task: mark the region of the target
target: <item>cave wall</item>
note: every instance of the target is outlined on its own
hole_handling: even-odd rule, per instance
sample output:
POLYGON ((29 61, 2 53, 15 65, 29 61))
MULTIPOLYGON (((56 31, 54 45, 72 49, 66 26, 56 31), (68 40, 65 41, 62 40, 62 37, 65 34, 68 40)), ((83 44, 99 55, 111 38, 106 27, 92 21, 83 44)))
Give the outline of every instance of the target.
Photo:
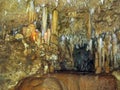
MULTIPOLYGON (((66 68, 71 70, 73 66, 73 60, 72 56, 74 45, 80 44, 81 46, 87 43, 93 38, 97 36, 101 35, 105 33, 114 33, 117 35, 118 41, 117 43, 118 47, 118 61, 120 61, 119 53, 120 53, 119 45, 120 37, 119 28, 120 30, 120 4, 119 0, 48 0, 12 0, 0 0, 0 51, 1 49, 0 56, 0 74, 1 78, 0 79, 1 83, 0 88, 4 90, 5 90, 12 87, 17 84, 18 81, 23 78, 31 75, 40 76, 47 73, 52 72, 53 72, 55 67, 56 70, 60 70, 59 62, 60 62, 65 59, 65 65, 67 65, 66 68), (58 25, 55 33, 51 35, 51 45, 44 43, 38 47, 39 43, 35 44, 33 36, 37 36, 36 34, 32 36, 30 35, 32 31, 31 30, 39 29, 40 34, 41 34, 42 28, 42 24, 43 10, 44 6, 46 6, 48 11, 47 11, 49 18, 47 27, 52 28, 52 23, 50 18, 54 10, 57 10, 58 14, 58 25), (49 65, 51 65, 50 68, 51 71, 47 70, 49 65), (39 22, 37 28, 36 22, 39 22), (54 67, 53 69, 53 64, 55 64, 54 67), (5 65, 6 67, 3 66, 5 65)), ((106 41, 108 40, 107 38, 106 41)))
MULTIPOLYGON (((47 7, 49 7, 48 10, 51 14, 52 10, 56 8, 59 12, 60 14, 60 18, 59 22, 62 22, 61 18, 69 18, 73 17, 83 19, 85 19, 82 21, 87 22, 89 15, 86 14, 93 13, 92 19, 93 25, 93 27, 97 29, 96 30, 100 29, 101 26, 103 31, 108 30, 113 30, 114 26, 116 28, 118 28, 120 24, 119 23, 120 18, 119 17, 120 9, 119 11, 120 4, 118 0, 110 0, 106 1, 102 0, 74 0, 76 1, 72 0, 48 0, 50 1, 44 0, 34 0, 34 6, 35 10, 39 17, 42 13, 42 9, 43 5, 47 5, 47 7)), ((29 7, 29 2, 32 0, 6 0, 8 1, 1 0, 0 3, 1 8, 0 11, 0 20, 1 24, 11 24, 15 25, 13 27, 17 26, 18 25, 24 24, 28 22, 27 11, 27 7, 29 7)), ((69 21, 70 20, 65 20, 65 22, 69 21)))

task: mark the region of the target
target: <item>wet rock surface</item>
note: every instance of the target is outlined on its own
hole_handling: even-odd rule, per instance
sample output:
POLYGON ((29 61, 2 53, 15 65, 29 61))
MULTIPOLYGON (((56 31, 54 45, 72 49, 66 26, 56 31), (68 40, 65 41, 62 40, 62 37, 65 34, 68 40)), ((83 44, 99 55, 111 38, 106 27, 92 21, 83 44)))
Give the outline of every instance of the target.
POLYGON ((45 76, 39 78, 31 77, 26 78, 20 81, 18 85, 15 90, 32 90, 30 89, 35 90, 49 90, 47 89, 51 90, 55 89, 56 90, 118 90, 117 87, 116 79, 113 76, 109 75, 82 75, 78 74, 60 73, 56 73, 54 74, 45 75, 45 76))

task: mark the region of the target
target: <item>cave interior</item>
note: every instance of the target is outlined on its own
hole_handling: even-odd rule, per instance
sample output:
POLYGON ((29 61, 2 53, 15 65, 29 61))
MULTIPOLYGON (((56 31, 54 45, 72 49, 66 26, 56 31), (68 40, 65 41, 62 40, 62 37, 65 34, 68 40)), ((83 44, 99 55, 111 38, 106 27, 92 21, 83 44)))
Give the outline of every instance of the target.
POLYGON ((0 0, 0 90, 120 90, 120 36, 120 0, 0 0))

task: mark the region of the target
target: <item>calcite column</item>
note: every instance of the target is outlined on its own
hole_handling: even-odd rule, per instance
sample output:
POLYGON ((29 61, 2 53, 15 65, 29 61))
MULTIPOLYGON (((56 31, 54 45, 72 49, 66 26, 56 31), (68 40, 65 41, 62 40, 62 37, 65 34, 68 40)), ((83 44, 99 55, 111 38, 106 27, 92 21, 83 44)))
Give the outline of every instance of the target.
POLYGON ((56 61, 53 63, 55 63, 54 67, 55 65, 55 68, 57 68, 56 63, 57 61, 56 60, 58 60, 58 41, 59 43, 58 38, 58 12, 55 8, 55 10, 53 10, 52 15, 52 19, 51 30, 50 43, 50 49, 52 46, 53 55, 54 55, 53 59, 56 61))

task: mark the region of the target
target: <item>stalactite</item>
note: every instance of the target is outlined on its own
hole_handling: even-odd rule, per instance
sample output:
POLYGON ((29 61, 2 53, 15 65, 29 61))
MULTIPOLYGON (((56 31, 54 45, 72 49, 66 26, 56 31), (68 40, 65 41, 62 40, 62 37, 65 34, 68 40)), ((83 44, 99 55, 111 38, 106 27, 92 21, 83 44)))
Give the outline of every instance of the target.
POLYGON ((47 7, 45 6, 44 5, 43 10, 42 14, 43 12, 42 19, 42 35, 43 37, 47 29, 47 13, 48 15, 47 7))
MULTIPOLYGON (((58 11, 57 10, 53 10, 52 17, 51 30, 49 28, 48 33, 48 38, 50 41, 51 45, 54 44, 56 46, 54 47, 56 51, 56 54, 55 54, 57 58, 56 63, 58 59, 58 43, 59 45, 58 36, 58 32, 57 28, 58 24, 58 11)), ((51 21, 51 18, 50 19, 51 21)), ((49 44, 49 41, 48 42, 49 44)))
POLYGON ((116 35, 118 40, 119 42, 120 40, 120 31, 117 31, 116 35))
POLYGON ((36 18, 35 6, 34 5, 34 0, 28 0, 27 5, 28 3, 27 7, 28 19, 29 23, 33 22, 36 18))
POLYGON ((95 11, 95 7, 91 7, 93 8, 90 8, 90 15, 93 15, 95 11))
POLYGON ((106 67, 105 66, 105 42, 103 41, 102 54, 101 53, 102 59, 102 68, 106 67))
POLYGON ((105 41, 104 39, 105 43, 105 54, 106 58, 105 65, 105 72, 108 73, 110 72, 110 68, 109 63, 110 65, 110 60, 111 48, 112 44, 111 46, 111 37, 108 33, 105 37, 105 41))
POLYGON ((57 27, 58 25, 58 11, 56 10, 53 11, 52 22, 52 34, 54 34, 58 35, 57 27))
POLYGON ((101 4, 104 4, 104 0, 100 0, 101 4))
POLYGON ((52 15, 53 14, 49 13, 49 18, 50 24, 50 28, 52 28, 52 15))
POLYGON ((102 68, 106 71, 104 72, 109 73, 110 69, 109 66, 111 58, 111 45, 110 40, 111 42, 110 36, 106 35, 105 40, 103 41, 102 54, 102 68))
POLYGON ((92 54, 92 39, 90 39, 89 44, 89 49, 91 52, 92 54))
POLYGON ((49 46, 50 42, 51 31, 48 27, 48 29, 45 33, 44 36, 45 44, 46 42, 49 46))
POLYGON ((60 0, 56 0, 55 2, 56 8, 58 5, 58 1, 60 0))
POLYGON ((49 29, 47 30, 48 36, 47 44, 49 45, 50 43, 51 31, 51 29, 49 29))
POLYGON ((102 61, 101 58, 101 54, 103 43, 102 38, 100 37, 98 42, 98 46, 99 58, 99 64, 100 68, 102 63, 100 62, 102 61))
POLYGON ((48 35, 46 31, 44 34, 44 39, 45 43, 47 43, 48 35))
POLYGON ((71 46, 70 50, 71 52, 71 56, 73 51, 74 46, 73 39, 74 38, 70 37, 70 41, 69 42, 71 46))
POLYGON ((87 36, 90 41, 91 35, 91 15, 89 14, 88 22, 88 26, 86 27, 88 27, 87 36))
POLYGON ((96 69, 96 73, 101 73, 102 67, 102 43, 103 45, 102 38, 100 36, 98 39, 98 52, 97 50, 98 54, 98 67, 96 69))
POLYGON ((99 57, 98 59, 99 55, 98 57, 98 52, 95 52, 95 67, 96 73, 100 73, 96 70, 98 70, 99 62, 99 57))
POLYGON ((113 55, 114 64, 114 68, 117 68, 118 67, 117 60, 117 55, 116 57, 117 53, 117 48, 118 50, 117 43, 117 38, 115 34, 113 32, 112 37, 112 55, 113 53, 112 57, 113 55))

